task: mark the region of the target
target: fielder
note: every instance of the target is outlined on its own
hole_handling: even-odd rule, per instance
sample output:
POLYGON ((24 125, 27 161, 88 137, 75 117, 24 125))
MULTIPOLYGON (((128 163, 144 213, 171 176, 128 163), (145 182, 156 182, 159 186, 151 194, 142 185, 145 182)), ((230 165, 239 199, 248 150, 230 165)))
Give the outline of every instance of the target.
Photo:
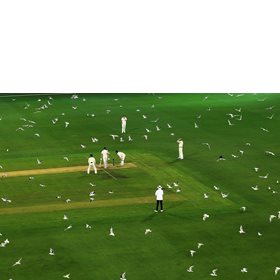
POLYGON ((108 160, 109 152, 105 146, 101 152, 102 160, 103 160, 104 168, 106 169, 108 164, 108 160))
POLYGON ((177 141, 178 145, 179 156, 178 159, 182 160, 183 158, 183 141, 180 137, 177 141))
POLYGON ((121 123, 122 129, 121 133, 126 133, 126 128, 127 118, 124 114, 123 117, 121 119, 121 123))
POLYGON ((88 165, 87 174, 91 173, 90 172, 91 167, 93 167, 95 174, 97 174, 96 161, 94 157, 93 158, 93 154, 90 154, 90 156, 88 160, 88 165))
POLYGON ((116 154, 117 154, 121 161, 120 165, 123 166, 124 165, 124 161, 126 156, 126 154, 117 150, 116 149, 116 154))

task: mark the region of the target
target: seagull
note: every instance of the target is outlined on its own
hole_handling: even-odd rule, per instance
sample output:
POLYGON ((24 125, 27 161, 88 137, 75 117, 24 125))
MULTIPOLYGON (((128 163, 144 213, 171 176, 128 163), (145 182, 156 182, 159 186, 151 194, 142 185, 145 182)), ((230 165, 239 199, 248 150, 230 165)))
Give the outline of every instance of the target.
POLYGON ((152 232, 152 230, 150 229, 145 229, 145 235, 147 235, 147 234, 152 232))
POLYGON ((42 160, 41 162, 37 157, 37 163, 38 165, 42 164, 42 160))
POLYGON ((72 227, 72 225, 69 225, 68 227, 63 230, 65 231, 70 230, 72 227))
POLYGON ((157 125, 156 127, 156 130, 159 131, 160 131, 160 129, 157 125))
POLYGON ((272 116, 268 116, 265 118, 272 119, 274 116, 274 114, 270 115, 272 116))
POLYGON ((247 142, 246 145, 247 146, 251 146, 251 144, 247 142))
POLYGON ((229 126, 233 126, 234 124, 231 123, 229 119, 227 120, 229 125, 229 126))
POLYGON ((240 97, 244 95, 245 94, 240 94, 236 95, 236 97, 240 97))
POLYGON ((194 124, 195 128, 199 128, 199 127, 196 122, 194 124))
POLYGON ((256 167, 254 169, 257 173, 259 169, 260 168, 256 167))
POLYGON ((66 203, 67 203, 71 202, 71 199, 66 199, 66 203))
POLYGON ((197 118, 200 119, 201 117, 201 115, 198 115, 197 118))
POLYGON ((150 133, 151 131, 149 129, 145 128, 146 132, 150 133))
POLYGON ((87 147, 86 146, 82 144, 80 145, 82 149, 83 147, 83 149, 87 147))
POLYGON ((275 217, 276 219, 276 216, 274 215, 270 215, 269 220, 270 224, 275 217))
POLYGON ((124 277, 126 277, 125 274, 126 276, 126 272, 123 272, 120 277, 120 280, 126 280, 126 278, 124 277))
POLYGON ((67 128, 69 124, 69 122, 65 122, 65 128, 67 128))
POLYGON ((86 229, 91 229, 92 227, 88 224, 86 224, 86 229))
POLYGON ((208 199, 209 197, 210 196, 206 193, 204 193, 204 199, 208 199))
POLYGON ((4 166, 0 165, 0 168, 3 169, 3 167, 4 166))
POLYGON ((246 269, 245 267, 241 269, 241 273, 247 273, 248 272, 247 267, 246 269))
POLYGON ((280 211, 278 211, 278 219, 280 219, 280 211))
POLYGON ((49 255, 50 255, 54 256, 55 254, 53 249, 51 247, 49 250, 49 255))
POLYGON ((144 115, 141 116, 145 119, 148 118, 144 115))
POLYGON ((208 99, 208 96, 204 97, 203 101, 204 101, 208 99))
POLYGON ((107 192, 110 194, 111 194, 115 193, 112 191, 107 192))
POLYGON ((114 141, 115 139, 116 138, 120 136, 118 135, 112 135, 111 133, 110 137, 111 136, 114 141))
POLYGON ((148 139, 148 135, 143 135, 143 136, 145 139, 146 141, 148 139))
POLYGON ((94 200, 94 198, 92 197, 90 197, 90 202, 93 202, 94 200))
POLYGON ((94 187, 95 186, 97 186, 95 184, 90 182, 89 184, 94 187))
POLYGON ((276 106, 273 106, 265 108, 267 110, 271 110, 276 106))
POLYGON ((218 191, 219 189, 220 188, 214 185, 214 187, 213 185, 214 189, 218 191))
POLYGON ((202 143, 202 145, 206 145, 209 149, 210 151, 211 149, 210 144, 208 143, 202 143))
POLYGON ((121 136, 120 138, 120 142, 124 142, 124 140, 121 136))
POLYGON ((257 232, 258 236, 262 236, 262 235, 259 231, 258 234, 257 232))
POLYGON ((187 270, 187 272, 193 272, 193 269, 194 265, 190 266, 187 270))
POLYGON ((227 113, 226 115, 230 116, 232 118, 237 115, 233 115, 232 113, 227 113))
POLYGON ((242 115, 240 115, 239 118, 237 118, 235 119, 241 121, 242 119, 242 115))
POLYGON ((200 247, 204 246, 204 244, 202 243, 198 243, 197 248, 200 249, 200 247))
POLYGON ((168 122, 167 124, 168 128, 172 128, 172 127, 168 122))
POLYGON ((244 153, 244 151, 243 150, 239 150, 240 154, 243 155, 244 153))
POLYGON ((98 139, 96 138, 91 138, 92 142, 95 142, 93 143, 98 142, 98 139))
POLYGON ((39 184, 41 188, 42 187, 46 187, 47 186, 43 184, 39 184))
POLYGON ((174 187, 178 187, 179 186, 178 182, 176 183, 177 182, 173 182, 174 187))
POLYGON ((18 261, 13 264, 13 266, 20 265, 21 265, 21 261, 22 259, 21 257, 18 261))
POLYGON ((245 230, 244 232, 243 227, 241 224, 239 231, 240 234, 245 234, 245 230))
POLYGON ((270 131, 264 128, 262 126, 261 129, 262 130, 266 132, 268 132, 270 131))
POLYGON ((276 155, 272 152, 270 151, 266 151, 264 152, 273 156, 274 156, 276 155))
POLYGON ((64 160, 69 161, 68 157, 63 157, 64 160))
POLYGON ((241 108, 237 108, 234 110, 240 113, 241 112, 241 108))
POLYGON ((280 271, 280 267, 275 267, 275 275, 278 275, 276 274, 280 271))
POLYGON ((76 106, 72 106, 72 107, 75 111, 78 107, 79 106, 74 107, 76 106))
POLYGON ((229 194, 226 194, 222 192, 221 193, 222 198, 227 198, 229 194))
POLYGON ((191 257, 193 257, 196 252, 195 250, 190 250, 191 257))
POLYGON ((114 231, 113 233, 113 228, 111 227, 110 229, 109 236, 115 236, 114 231))
POLYGON ((238 158, 238 156, 233 154, 231 156, 234 158, 238 158))
POLYGON ((130 137, 132 136, 128 136, 128 141, 132 141, 134 140, 130 137))
POLYGON ((170 184, 166 184, 169 189, 172 189, 173 188, 170 184))
POLYGON ((69 274, 63 275, 64 278, 70 279, 70 272, 69 274))
POLYGON ((232 96, 234 95, 230 93, 226 93, 228 94, 227 95, 232 96))
POLYGON ((64 220, 68 220, 68 218, 66 214, 64 214, 63 219, 64 220))
POLYGON ((268 178, 269 173, 268 173, 264 176, 259 176, 259 178, 266 179, 268 178))
POLYGON ((208 217, 209 219, 209 215, 207 214, 203 214, 203 221, 205 221, 208 217))
POLYGON ((96 191, 91 191, 93 192, 90 192, 89 196, 91 196, 91 197, 96 195, 95 192, 96 191))
POLYGON ((40 137, 40 134, 38 133, 33 134, 38 137, 40 137))
POLYGON ((16 129, 16 131, 20 130, 23 131, 25 130, 21 127, 20 127, 16 129))
POLYGON ((213 269, 211 273, 210 272, 210 276, 216 277, 217 275, 217 270, 219 269, 213 269))
POLYGON ((246 211, 246 207, 244 206, 243 206, 239 209, 244 212, 246 211))
POLYGON ((156 122, 154 123, 158 122, 159 118, 155 119, 157 120, 150 121, 152 122, 156 122))
POLYGON ((259 190, 258 189, 258 186, 257 185, 253 187, 250 187, 255 191, 259 190))

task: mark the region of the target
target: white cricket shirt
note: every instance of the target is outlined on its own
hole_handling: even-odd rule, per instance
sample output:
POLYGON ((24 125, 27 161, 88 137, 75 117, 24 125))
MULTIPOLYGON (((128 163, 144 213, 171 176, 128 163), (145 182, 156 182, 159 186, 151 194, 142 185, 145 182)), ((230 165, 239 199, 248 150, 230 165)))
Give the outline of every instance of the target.
POLYGON ((123 152, 118 152, 117 155, 118 155, 120 159, 124 160, 126 156, 123 152))
POLYGON ((162 189, 158 189, 155 193, 156 196, 156 200, 163 200, 163 195, 164 193, 162 189))

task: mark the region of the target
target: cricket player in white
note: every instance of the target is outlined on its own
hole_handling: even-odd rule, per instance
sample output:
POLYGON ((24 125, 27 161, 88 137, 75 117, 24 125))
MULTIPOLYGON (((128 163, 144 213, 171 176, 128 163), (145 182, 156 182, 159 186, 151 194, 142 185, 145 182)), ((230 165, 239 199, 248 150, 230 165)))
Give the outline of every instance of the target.
POLYGON ((107 149, 106 148, 105 146, 101 152, 102 157, 105 170, 107 168, 108 160, 109 153, 107 149))
POLYGON ((126 154, 117 150, 116 149, 116 154, 117 154, 121 161, 120 165, 123 166, 124 165, 124 161, 126 156, 126 154))
POLYGON ((163 197, 164 193, 161 186, 159 185, 156 192, 155 191, 156 201, 156 210, 153 211, 158 212, 159 204, 161 209, 160 211, 163 212, 163 197))
POLYGON ((179 145, 178 144, 179 151, 179 155, 178 159, 182 160, 183 158, 183 141, 180 137, 177 141, 177 142, 179 145))
POLYGON ((124 115, 121 119, 122 130, 121 133, 126 133, 126 127, 127 117, 124 115))
POLYGON ((88 165, 87 174, 91 173, 90 172, 91 167, 93 167, 95 174, 97 174, 96 161, 92 154, 90 154, 90 156, 88 160, 88 165))

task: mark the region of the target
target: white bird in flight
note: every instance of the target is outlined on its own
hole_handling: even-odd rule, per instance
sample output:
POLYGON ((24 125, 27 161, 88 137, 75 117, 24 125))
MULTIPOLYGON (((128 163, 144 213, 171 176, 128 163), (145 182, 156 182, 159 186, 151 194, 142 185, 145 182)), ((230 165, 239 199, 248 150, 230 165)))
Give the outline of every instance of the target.
POLYGON ((240 225, 239 233, 241 234, 245 234, 245 230, 244 232, 243 227, 244 226, 240 225))
POLYGON ((148 116, 142 115, 142 116, 145 120, 147 117, 148 116))
POLYGON ((69 161, 68 157, 63 157, 64 160, 69 161))
POLYGON ((86 229, 91 229, 92 227, 88 224, 86 224, 86 229))
POLYGON ((143 136, 145 139, 146 141, 148 139, 148 135, 143 135, 143 136))
POLYGON ((222 192, 221 193, 222 198, 226 198, 230 195, 228 194, 226 194, 222 192))
POLYGON ((54 256, 55 254, 53 249, 51 247, 49 250, 49 255, 50 255, 54 256))
POLYGON ((40 134, 38 133, 33 134, 38 137, 40 137, 40 134))
POLYGON ((269 155, 275 156, 275 154, 273 152, 269 151, 265 151, 266 154, 271 154, 269 155))
POLYGON ((109 232, 109 236, 115 236, 114 231, 113 233, 113 228, 111 227, 109 232))
POLYGON ((199 127, 196 122, 194 124, 195 128, 199 128, 199 127))
POLYGON ((218 191, 220 188, 214 185, 215 186, 213 186, 216 191, 218 191))
POLYGON ((268 178, 269 173, 268 173, 264 176, 259 176, 259 178, 266 179, 268 178))
POLYGON ((41 162, 37 157, 37 163, 38 165, 42 164, 42 160, 41 162))
POLYGON ((246 267, 245 267, 241 269, 241 273, 247 273, 248 271, 246 267))
POLYGON ((275 275, 277 275, 280 270, 280 267, 275 267, 275 275))
POLYGON ((190 266, 187 270, 187 272, 193 272, 194 265, 190 266))
POLYGON ((120 280, 126 280, 126 272, 123 272, 120 277, 120 280))
POLYGON ((192 258, 196 252, 195 250, 190 250, 190 254, 192 258))
POLYGON ((246 211, 246 207, 244 206, 243 206, 239 209, 244 212, 246 211))
POLYGON ((65 127, 66 129, 69 125, 69 122, 65 122, 65 127))
POLYGON ((145 229, 145 235, 146 235, 152 232, 152 230, 150 229, 145 229))
POLYGON ((63 219, 64 220, 68 220, 68 218, 66 214, 64 214, 63 219))
POLYGON ((65 231, 70 230, 72 227, 72 225, 69 225, 68 227, 63 230, 65 231))
POLYGON ((260 168, 256 167, 254 169, 257 173, 259 169, 260 168))
POLYGON ((63 279, 64 278, 70 279, 70 272, 69 274, 63 275, 63 279))
POLYGON ((167 125, 169 129, 172 128, 172 127, 168 122, 167 125))
POLYGON ((259 190, 258 189, 258 186, 257 185, 252 187, 251 188, 255 191, 259 190))
POLYGON ((202 145, 206 145, 207 146, 210 151, 211 149, 210 144, 208 143, 202 143, 202 145))
POLYGON ((203 213, 203 221, 204 221, 211 216, 209 216, 209 215, 205 213, 204 215, 203 213))
POLYGON ((159 131, 160 131, 160 129, 157 125, 156 127, 156 130, 159 131))
POLYGON ((234 124, 230 122, 229 118, 227 121, 228 121, 228 125, 231 126, 235 125, 234 124))
POLYGON ((270 224, 275 217, 276 219, 276 216, 275 215, 271 215, 270 214, 269 219, 270 224))
POLYGON ((21 265, 21 262, 22 258, 21 258, 13 264, 13 266, 20 265, 21 265))
POLYGON ((149 133, 151 132, 149 129, 145 128, 146 132, 149 133))
POLYGON ((80 145, 82 149, 83 147, 83 149, 87 147, 86 146, 82 144, 80 145))
POLYGON ((128 136, 128 141, 132 141, 134 140, 130 137, 132 136, 128 136))
POLYGON ((114 141, 115 139, 116 138, 120 136, 118 135, 112 135, 111 133, 110 137, 111 136, 114 141))
POLYGON ((272 116, 268 116, 265 118, 272 119, 274 116, 274 114, 270 115, 272 116))
POLYGON ((198 243, 197 246, 198 250, 199 249, 203 246, 205 245, 202 243, 198 243))
POLYGON ((266 132, 268 132, 270 131, 265 128, 261 127, 261 131, 262 130, 266 132))
POLYGON ((211 273, 210 272, 210 276, 217 277, 217 270, 219 269, 213 269, 211 273))

